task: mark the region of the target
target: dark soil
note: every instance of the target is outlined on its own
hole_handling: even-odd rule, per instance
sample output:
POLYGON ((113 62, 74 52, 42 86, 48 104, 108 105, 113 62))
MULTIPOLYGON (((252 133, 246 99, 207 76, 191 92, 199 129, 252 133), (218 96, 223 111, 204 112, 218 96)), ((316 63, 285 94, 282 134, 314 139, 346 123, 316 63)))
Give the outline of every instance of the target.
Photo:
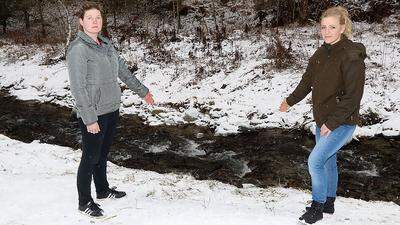
MULTIPOLYGON (((279 186, 306 189, 310 189, 310 180, 307 169, 307 158, 314 144, 314 139, 313 135, 302 130, 288 130, 275 128, 245 131, 240 134, 217 138, 209 128, 192 125, 168 126, 146 126, 141 119, 134 115, 122 115, 120 119, 117 136, 109 156, 110 160, 116 164, 131 168, 150 170, 162 173, 174 172, 189 173, 198 179, 213 179, 232 184, 240 187, 244 183, 251 183, 261 187, 279 186), (150 149, 164 149, 158 153, 153 153, 150 149), (194 149, 204 154, 192 155, 194 149)), ((338 195, 369 200, 377 200, 390 201, 400 204, 400 137, 389 138, 381 136, 370 139, 362 139, 358 141, 353 141, 342 149, 338 155, 338 164, 340 168, 340 180, 338 195)), ((72 147, 77 150, 80 146, 80 134, 77 122, 71 113, 71 109, 52 104, 18 100, 11 96, 4 90, 0 92, 0 133, 24 142, 29 142, 36 140, 46 143, 72 147)))

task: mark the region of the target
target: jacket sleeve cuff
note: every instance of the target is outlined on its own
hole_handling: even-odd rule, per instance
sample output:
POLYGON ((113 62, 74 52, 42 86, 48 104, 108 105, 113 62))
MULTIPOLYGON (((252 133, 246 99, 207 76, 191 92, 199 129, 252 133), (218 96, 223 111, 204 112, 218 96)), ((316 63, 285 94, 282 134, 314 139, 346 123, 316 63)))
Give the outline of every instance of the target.
POLYGON ((141 98, 143 98, 149 93, 149 89, 143 85, 142 86, 142 90, 137 93, 141 98))
POLYGON ((94 123, 97 122, 98 118, 95 112, 80 112, 80 117, 81 117, 83 122, 85 125, 89 125, 94 123))
POLYGON ((290 106, 292 106, 296 104, 297 103, 293 97, 292 96, 292 95, 288 96, 286 99, 286 103, 290 106))
POLYGON ((339 127, 340 125, 339 123, 332 121, 329 120, 324 123, 327 128, 331 131, 332 131, 339 127))

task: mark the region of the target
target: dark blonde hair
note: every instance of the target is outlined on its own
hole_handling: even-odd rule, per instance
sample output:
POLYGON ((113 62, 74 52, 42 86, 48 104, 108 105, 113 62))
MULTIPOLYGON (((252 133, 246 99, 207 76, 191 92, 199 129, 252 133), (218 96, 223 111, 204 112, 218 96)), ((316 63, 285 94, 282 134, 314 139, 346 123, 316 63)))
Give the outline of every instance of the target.
MULTIPOLYGON (((95 2, 91 2, 87 1, 89 2, 84 2, 80 9, 77 13, 76 15, 81 19, 83 20, 85 15, 86 11, 93 9, 96 9, 102 12, 102 8, 101 5, 95 2)), ((81 31, 83 31, 83 28, 81 24, 79 23, 78 29, 81 31)))
POLYGON ((345 25, 345 29, 343 34, 348 38, 351 38, 352 36, 352 22, 349 16, 349 14, 347 10, 344 7, 338 6, 334 7, 329 8, 323 12, 321 16, 321 21, 323 18, 335 16, 339 18, 339 21, 341 25, 345 25))

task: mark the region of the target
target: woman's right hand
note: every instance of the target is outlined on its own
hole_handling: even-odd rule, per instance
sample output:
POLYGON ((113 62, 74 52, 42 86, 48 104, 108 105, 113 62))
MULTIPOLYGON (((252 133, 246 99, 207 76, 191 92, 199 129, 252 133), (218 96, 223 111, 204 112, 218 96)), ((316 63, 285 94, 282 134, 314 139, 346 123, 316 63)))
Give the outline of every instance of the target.
POLYGON ((87 125, 87 130, 89 133, 96 134, 99 132, 100 132, 100 128, 97 122, 94 123, 89 125, 87 125))
POLYGON ((281 113, 282 112, 286 112, 290 106, 288 104, 286 101, 286 99, 284 99, 281 104, 279 109, 281 113))

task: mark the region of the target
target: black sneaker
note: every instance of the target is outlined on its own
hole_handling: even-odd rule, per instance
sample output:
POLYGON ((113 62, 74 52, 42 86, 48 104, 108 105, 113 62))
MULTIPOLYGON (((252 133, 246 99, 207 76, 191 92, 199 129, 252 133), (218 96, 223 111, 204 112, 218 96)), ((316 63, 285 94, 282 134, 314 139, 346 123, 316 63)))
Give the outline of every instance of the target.
POLYGON ((104 216, 103 213, 104 212, 100 207, 100 205, 92 201, 91 201, 86 204, 81 206, 80 204, 79 208, 78 208, 81 213, 86 214, 92 217, 96 218, 100 218, 104 216))
POLYGON ((116 187, 111 187, 113 188, 109 189, 106 191, 102 193, 98 193, 97 195, 97 199, 103 199, 110 198, 112 199, 117 198, 121 198, 127 195, 126 194, 126 193, 122 191, 118 191, 117 192, 116 187))

